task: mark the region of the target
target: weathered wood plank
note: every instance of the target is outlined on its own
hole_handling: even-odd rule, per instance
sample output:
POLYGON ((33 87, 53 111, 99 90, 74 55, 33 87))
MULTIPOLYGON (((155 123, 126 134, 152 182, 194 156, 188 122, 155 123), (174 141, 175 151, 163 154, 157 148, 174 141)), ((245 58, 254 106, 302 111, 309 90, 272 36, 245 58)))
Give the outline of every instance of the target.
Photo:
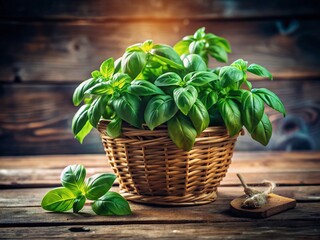
MULTIPOLYGON (((276 20, 252 21, 187 21, 180 20, 176 21, 166 21, 152 22, 148 21, 128 22, 115 21, 109 22, 77 22, 67 23, 63 22, 35 23, 16 22, 0 23, 0 32, 6 33, 0 38, 0 50, 2 54, 0 61, 0 81, 56 81, 63 82, 80 81, 89 78, 91 71, 98 68, 103 60, 110 57, 120 57, 127 46, 148 39, 152 39, 158 43, 173 44, 186 35, 192 34, 199 27, 206 26, 208 32, 212 32, 227 38, 233 47, 233 52, 230 56, 230 61, 240 58, 266 66, 274 75, 275 79, 287 79, 318 78, 320 74, 318 59, 319 51, 317 45, 320 37, 319 20, 302 20, 286 23, 276 20)), ((222 65, 211 60, 211 67, 222 65)))
MULTIPOLYGON (((285 185, 320 185, 320 163, 319 152, 313 153, 281 153, 275 152, 266 157, 266 153, 253 153, 236 153, 230 166, 227 175, 223 180, 221 185, 237 185, 240 183, 235 173, 242 173, 249 184, 259 184, 262 180, 267 179, 274 181, 278 184, 285 185), (307 154, 311 156, 304 157, 307 154)), ((28 166, 28 158, 21 158, 27 160, 21 164, 21 168, 13 168, 16 166, 15 159, 18 159, 18 163, 21 162, 18 157, 14 158, 0 158, 0 185, 7 188, 18 187, 35 187, 56 186, 60 185, 59 179, 62 169, 69 164, 82 163, 87 167, 88 176, 100 172, 113 172, 103 157, 95 156, 92 157, 93 162, 90 162, 90 156, 86 156, 83 160, 80 155, 73 157, 63 156, 53 157, 49 157, 49 161, 57 163, 57 167, 52 167, 52 163, 45 167, 46 157, 36 157, 30 161, 30 166, 28 166), (12 161, 13 165, 8 164, 8 160, 12 161)))
POLYGON ((318 222, 292 221, 254 222, 237 222, 236 224, 227 222, 221 223, 217 222, 213 223, 204 223, 172 224, 139 224, 139 226, 134 224, 117 226, 111 225, 106 226, 94 225, 83 225, 79 226, 75 225, 71 226, 38 227, 0 228, 1 237, 9 239, 35 239, 53 236, 56 238, 71 238, 75 239, 100 238, 105 238, 106 236, 110 239, 184 239, 188 240, 201 239, 242 239, 246 240, 251 239, 271 239, 275 237, 278 239, 318 239, 320 234, 318 222))
POLYGON ((57 0, 53 2, 49 0, 32 0, 27 3, 22 0, 18 0, 6 1, 4 0, 0 2, 0 16, 5 19, 40 19, 87 19, 104 20, 115 19, 126 20, 149 19, 181 19, 185 18, 192 19, 226 19, 283 17, 287 17, 318 16, 319 2, 315 0, 311 0, 304 2, 297 0, 268 1, 263 3, 263 7, 258 4, 252 4, 252 1, 246 0, 238 1, 208 0, 204 1, 198 0, 178 0, 174 1, 166 0, 157 1, 147 0, 129 1, 131 0, 114 1, 94 0, 89 2, 84 0, 57 0))
MULTIPOLYGON (((83 145, 79 144, 77 140, 75 140, 71 131, 71 124, 72 118, 77 109, 72 105, 71 98, 76 85, 56 85, 52 84, 48 85, 40 84, 31 85, 27 84, 2 84, 0 87, 0 100, 2 104, 2 110, 0 113, 0 155, 27 155, 46 154, 103 153, 103 149, 97 131, 93 131, 84 141, 83 145)), ((288 114, 285 119, 280 115, 269 109, 268 111, 273 123, 273 136, 267 149, 287 150, 288 146, 293 142, 297 142, 300 144, 293 149, 297 148, 306 150, 313 149, 320 149, 320 95, 317 93, 320 88, 320 82, 308 81, 255 81, 253 87, 266 87, 278 94, 286 106, 288 114)), ((237 144, 237 150, 266 150, 266 148, 255 142, 247 135, 239 137, 237 144)))
MULTIPOLYGON (((0 208, 7 207, 40 207, 41 200, 47 191, 53 188, 27 188, 25 189, 6 189, 0 190, 1 197, 0 198, 0 208)), ((295 199, 299 202, 320 202, 320 186, 277 186, 274 192, 279 195, 295 199)), ((229 202, 235 198, 244 195, 242 186, 232 187, 224 186, 220 186, 218 190, 218 199, 215 201, 222 202, 227 201, 229 202)), ((119 191, 119 187, 115 186, 112 189, 112 191, 119 191)), ((264 189, 262 186, 258 189, 264 189)))
MULTIPOLYGON (((243 218, 232 216, 229 210, 229 201, 218 201, 206 205, 186 207, 161 207, 135 204, 129 203, 134 214, 127 216, 118 216, 108 217, 95 215, 90 206, 84 206, 84 208, 78 215, 71 212, 67 213, 59 213, 47 212, 40 207, 26 207, 0 208, 1 216, 0 223, 0 227, 13 226, 37 226, 76 225, 91 224, 95 225, 108 224, 117 224, 121 221, 122 224, 130 224, 165 223, 169 224, 180 223, 202 223, 225 222, 244 222, 251 221, 251 219, 243 218)), ((298 203, 296 208, 281 214, 275 215, 261 221, 279 221, 285 219, 288 221, 320 221, 319 215, 320 207, 319 203, 298 203)))

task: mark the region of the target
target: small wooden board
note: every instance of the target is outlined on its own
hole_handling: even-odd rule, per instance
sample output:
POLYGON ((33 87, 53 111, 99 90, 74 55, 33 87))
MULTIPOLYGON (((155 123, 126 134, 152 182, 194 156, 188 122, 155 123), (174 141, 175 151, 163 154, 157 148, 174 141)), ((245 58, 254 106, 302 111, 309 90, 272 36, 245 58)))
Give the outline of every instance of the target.
POLYGON ((294 199, 288 198, 274 194, 269 194, 268 203, 264 206, 260 208, 254 209, 246 209, 241 207, 241 206, 243 202, 246 198, 245 196, 237 198, 231 201, 230 204, 231 212, 237 216, 253 218, 266 218, 276 214, 287 210, 293 208, 295 208, 296 204, 296 200, 294 199))

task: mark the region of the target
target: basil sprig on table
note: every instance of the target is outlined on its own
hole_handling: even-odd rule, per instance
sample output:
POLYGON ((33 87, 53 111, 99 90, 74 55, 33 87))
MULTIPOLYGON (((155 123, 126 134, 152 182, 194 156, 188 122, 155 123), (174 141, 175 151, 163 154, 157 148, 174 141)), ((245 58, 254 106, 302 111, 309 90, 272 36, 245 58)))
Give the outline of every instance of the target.
POLYGON ((187 36, 177 43, 174 48, 163 44, 155 44, 150 40, 128 47, 123 56, 115 61, 111 57, 101 64, 100 69, 92 72, 92 78, 80 84, 76 89, 73 96, 74 105, 78 106, 82 102, 84 103, 73 118, 72 126, 75 137, 81 142, 93 127, 97 127, 100 118, 109 120, 106 131, 109 137, 116 138, 121 136, 121 130, 125 123, 140 129, 144 123, 152 131, 162 124, 167 125, 168 135, 179 148, 185 150, 190 150, 193 146, 197 137, 209 126, 226 126, 230 136, 236 136, 244 126, 254 139, 264 145, 268 145, 272 132, 272 126, 265 112, 265 104, 284 115, 286 114, 284 106, 276 94, 265 88, 255 89, 248 79, 248 73, 272 80, 272 74, 265 68, 257 64, 249 64, 241 58, 229 65, 212 69, 208 67, 209 56, 223 62, 227 62, 227 53, 231 52, 230 44, 225 39, 210 33, 205 33, 205 28, 201 28, 193 35, 187 36))
POLYGON ((115 192, 109 191, 116 177, 114 174, 103 173, 94 175, 85 180, 86 174, 86 169, 81 165, 70 165, 63 170, 61 174, 61 182, 63 187, 53 189, 46 193, 42 200, 41 205, 43 209, 56 212, 63 212, 72 209, 75 213, 80 211, 85 206, 86 199, 95 201, 92 204, 92 208, 95 213, 99 215, 126 215, 131 214, 131 210, 127 201, 119 194, 115 192))

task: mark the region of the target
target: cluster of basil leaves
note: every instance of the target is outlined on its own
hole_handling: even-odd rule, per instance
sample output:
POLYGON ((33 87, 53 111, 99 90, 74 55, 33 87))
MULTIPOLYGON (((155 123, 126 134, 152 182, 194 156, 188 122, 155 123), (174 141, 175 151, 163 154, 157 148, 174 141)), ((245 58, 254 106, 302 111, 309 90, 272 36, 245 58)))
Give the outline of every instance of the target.
POLYGON ((61 182, 63 187, 53 189, 46 193, 42 200, 41 205, 43 209, 56 212, 63 212, 72 209, 75 213, 80 211, 85 206, 86 199, 95 201, 91 205, 94 212, 99 215, 127 215, 131 214, 131 210, 127 201, 119 194, 115 192, 109 191, 116 177, 114 174, 102 173, 104 174, 96 174, 85 180, 86 174, 86 170, 83 165, 77 165, 69 165, 61 172, 61 182))
POLYGON ((167 124, 168 132, 171 139, 180 149, 189 150, 193 147, 196 137, 209 126, 222 125, 226 126, 231 137, 238 134, 244 126, 255 140, 267 146, 272 133, 272 126, 265 112, 265 104, 285 115, 285 108, 277 95, 265 88, 254 89, 247 78, 247 72, 272 80, 272 76, 266 68, 257 64, 248 65, 248 62, 241 59, 235 61, 231 65, 213 69, 208 68, 208 60, 210 56, 221 62, 227 62, 227 53, 231 52, 230 44, 225 39, 210 33, 206 34, 204 28, 200 28, 191 36, 187 36, 173 47, 162 44, 155 44, 150 40, 128 47, 123 56, 115 61, 111 58, 104 61, 100 67, 100 71, 96 70, 92 72, 92 78, 81 83, 76 89, 73 96, 73 102, 77 107, 81 102, 85 102, 73 118, 72 126, 75 137, 81 142, 91 129, 96 126, 101 118, 110 120, 106 132, 111 138, 120 137, 123 121, 137 128, 141 128, 144 123, 152 130, 162 124, 167 124))

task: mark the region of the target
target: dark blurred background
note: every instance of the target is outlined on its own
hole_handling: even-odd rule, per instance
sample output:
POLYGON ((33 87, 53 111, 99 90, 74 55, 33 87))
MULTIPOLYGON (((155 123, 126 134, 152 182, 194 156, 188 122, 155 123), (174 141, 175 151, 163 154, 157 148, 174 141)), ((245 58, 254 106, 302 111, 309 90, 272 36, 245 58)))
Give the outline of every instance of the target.
MULTIPOLYGON (((205 26, 207 31, 227 38, 231 44, 233 51, 229 58, 229 63, 241 57, 251 63, 258 63, 268 68, 274 76, 274 81, 254 79, 253 87, 266 87, 278 94, 286 106, 289 115, 284 119, 274 111, 268 110, 274 129, 270 144, 266 148, 254 142, 246 135, 239 138, 237 150, 320 150, 320 59, 320 1, 314 0, 251 1, 247 0, 232 1, 212 0, 116 0, 112 1, 106 0, 0 0, 0 155, 60 154, 89 153, 104 153, 97 132, 90 134, 81 146, 73 137, 71 130, 71 120, 77 108, 72 105, 71 98, 74 89, 82 81, 89 78, 91 71, 97 69, 102 61, 110 57, 120 57, 127 46, 148 39, 172 45, 184 36, 191 34, 200 27, 205 26)), ((211 60, 210 67, 222 65, 211 60)))

